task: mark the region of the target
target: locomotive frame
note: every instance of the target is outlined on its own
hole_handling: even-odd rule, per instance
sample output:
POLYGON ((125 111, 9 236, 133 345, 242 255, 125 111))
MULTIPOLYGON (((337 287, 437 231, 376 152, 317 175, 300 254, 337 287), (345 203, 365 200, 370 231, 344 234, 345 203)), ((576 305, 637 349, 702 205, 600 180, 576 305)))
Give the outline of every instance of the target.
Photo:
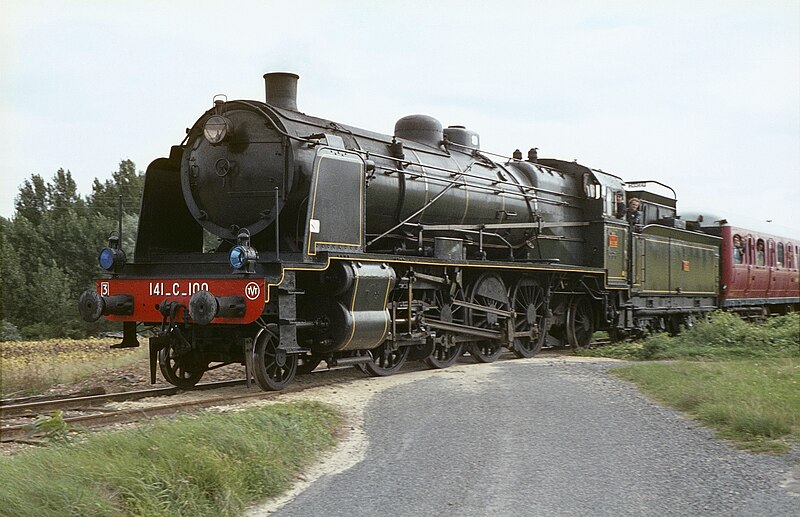
MULTIPOLYGON (((186 140, 147 168, 134 261, 128 264, 116 237, 101 254, 101 264, 110 274, 81 296, 79 308, 87 322, 103 317, 123 323, 123 347, 138 346, 137 323, 159 329, 149 342, 152 383, 158 366, 169 383, 185 388, 197 383, 205 371, 232 363, 242 363, 263 390, 281 390, 299 373, 311 372, 323 359, 330 366, 352 364, 375 376, 394 374, 406 360, 422 360, 433 368, 447 368, 466 352, 478 362, 493 362, 506 347, 520 357, 532 357, 545 345, 588 346, 594 330, 607 330, 614 339, 655 329, 675 330, 719 306, 720 237, 686 228, 677 215, 675 191, 655 181, 625 183, 619 177, 572 162, 539 158, 534 148, 524 161, 519 150, 502 162, 480 148, 478 134, 459 125, 444 129, 431 117, 417 115, 399 119, 393 135, 384 135, 305 115, 296 109, 296 74, 266 74, 267 102, 219 100, 188 130, 186 140), (619 192, 642 199, 642 225, 627 224, 613 198, 619 192), (219 238, 211 252, 203 249, 210 235, 219 238)), ((800 298, 789 296, 785 302, 796 305, 800 298)))

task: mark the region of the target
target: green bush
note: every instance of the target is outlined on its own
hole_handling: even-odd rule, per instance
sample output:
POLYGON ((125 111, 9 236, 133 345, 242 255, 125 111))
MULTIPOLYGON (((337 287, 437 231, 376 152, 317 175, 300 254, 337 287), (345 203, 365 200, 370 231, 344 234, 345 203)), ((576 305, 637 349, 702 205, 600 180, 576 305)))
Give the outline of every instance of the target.
POLYGON ((20 333, 17 327, 12 323, 6 320, 2 320, 0 324, 2 327, 0 330, 0 341, 20 341, 22 338, 20 333))
POLYGON ((599 356, 639 360, 674 359, 684 359, 705 360, 784 357, 800 357, 800 314, 794 313, 772 317, 761 323, 750 323, 729 312, 718 311, 698 320, 693 326, 676 336, 660 333, 649 336, 640 342, 611 344, 582 352, 583 355, 599 356))
POLYGON ((660 333, 647 338, 637 352, 637 358, 646 360, 663 358, 672 346, 673 341, 673 337, 665 333, 660 333))

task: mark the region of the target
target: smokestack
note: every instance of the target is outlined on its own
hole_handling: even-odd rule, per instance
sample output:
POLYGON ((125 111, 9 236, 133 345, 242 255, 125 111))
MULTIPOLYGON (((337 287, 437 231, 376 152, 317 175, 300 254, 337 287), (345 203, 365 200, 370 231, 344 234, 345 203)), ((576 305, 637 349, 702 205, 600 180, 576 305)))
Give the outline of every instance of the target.
POLYGON ((293 111, 298 111, 296 102, 298 74, 283 72, 264 73, 266 96, 266 102, 271 105, 280 108, 293 111))

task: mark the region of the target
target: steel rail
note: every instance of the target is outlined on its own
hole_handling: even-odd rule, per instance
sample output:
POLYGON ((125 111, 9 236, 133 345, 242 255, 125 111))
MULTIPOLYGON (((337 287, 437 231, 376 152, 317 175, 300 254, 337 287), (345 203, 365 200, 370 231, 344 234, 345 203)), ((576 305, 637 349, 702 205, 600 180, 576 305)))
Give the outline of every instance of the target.
POLYGON ((58 409, 73 409, 96 405, 108 402, 131 401, 151 397, 171 396, 183 391, 201 391, 245 384, 245 380, 236 380, 234 381, 222 381, 199 384, 189 389, 183 389, 176 387, 156 388, 141 390, 94 395, 61 398, 13 404, 0 405, 0 418, 7 418, 11 416, 25 416, 35 412, 37 414, 58 409))
MULTIPOLYGON (((288 393, 293 391, 289 389, 280 392, 260 392, 224 397, 218 397, 196 401, 175 403, 142 408, 132 408, 107 411, 97 414, 70 416, 64 417, 64 422, 68 424, 81 424, 100 425, 112 423, 125 423, 155 416, 176 414, 179 410, 190 408, 203 408, 261 398, 272 398, 281 393, 288 393)), ((17 424, 13 425, 0 427, 0 442, 17 441, 31 435, 28 424, 17 424)))

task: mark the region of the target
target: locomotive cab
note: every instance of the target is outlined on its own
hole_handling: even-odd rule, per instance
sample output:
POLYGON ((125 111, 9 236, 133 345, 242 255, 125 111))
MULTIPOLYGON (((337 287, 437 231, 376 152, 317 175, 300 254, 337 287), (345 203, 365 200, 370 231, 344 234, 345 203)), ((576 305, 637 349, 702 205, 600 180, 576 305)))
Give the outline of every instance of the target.
POLYGON ((650 224, 658 224, 678 228, 686 228, 684 224, 677 215, 676 206, 676 193, 672 188, 660 182, 653 180, 626 182, 626 202, 635 197, 640 200, 640 224, 644 226, 650 224))

